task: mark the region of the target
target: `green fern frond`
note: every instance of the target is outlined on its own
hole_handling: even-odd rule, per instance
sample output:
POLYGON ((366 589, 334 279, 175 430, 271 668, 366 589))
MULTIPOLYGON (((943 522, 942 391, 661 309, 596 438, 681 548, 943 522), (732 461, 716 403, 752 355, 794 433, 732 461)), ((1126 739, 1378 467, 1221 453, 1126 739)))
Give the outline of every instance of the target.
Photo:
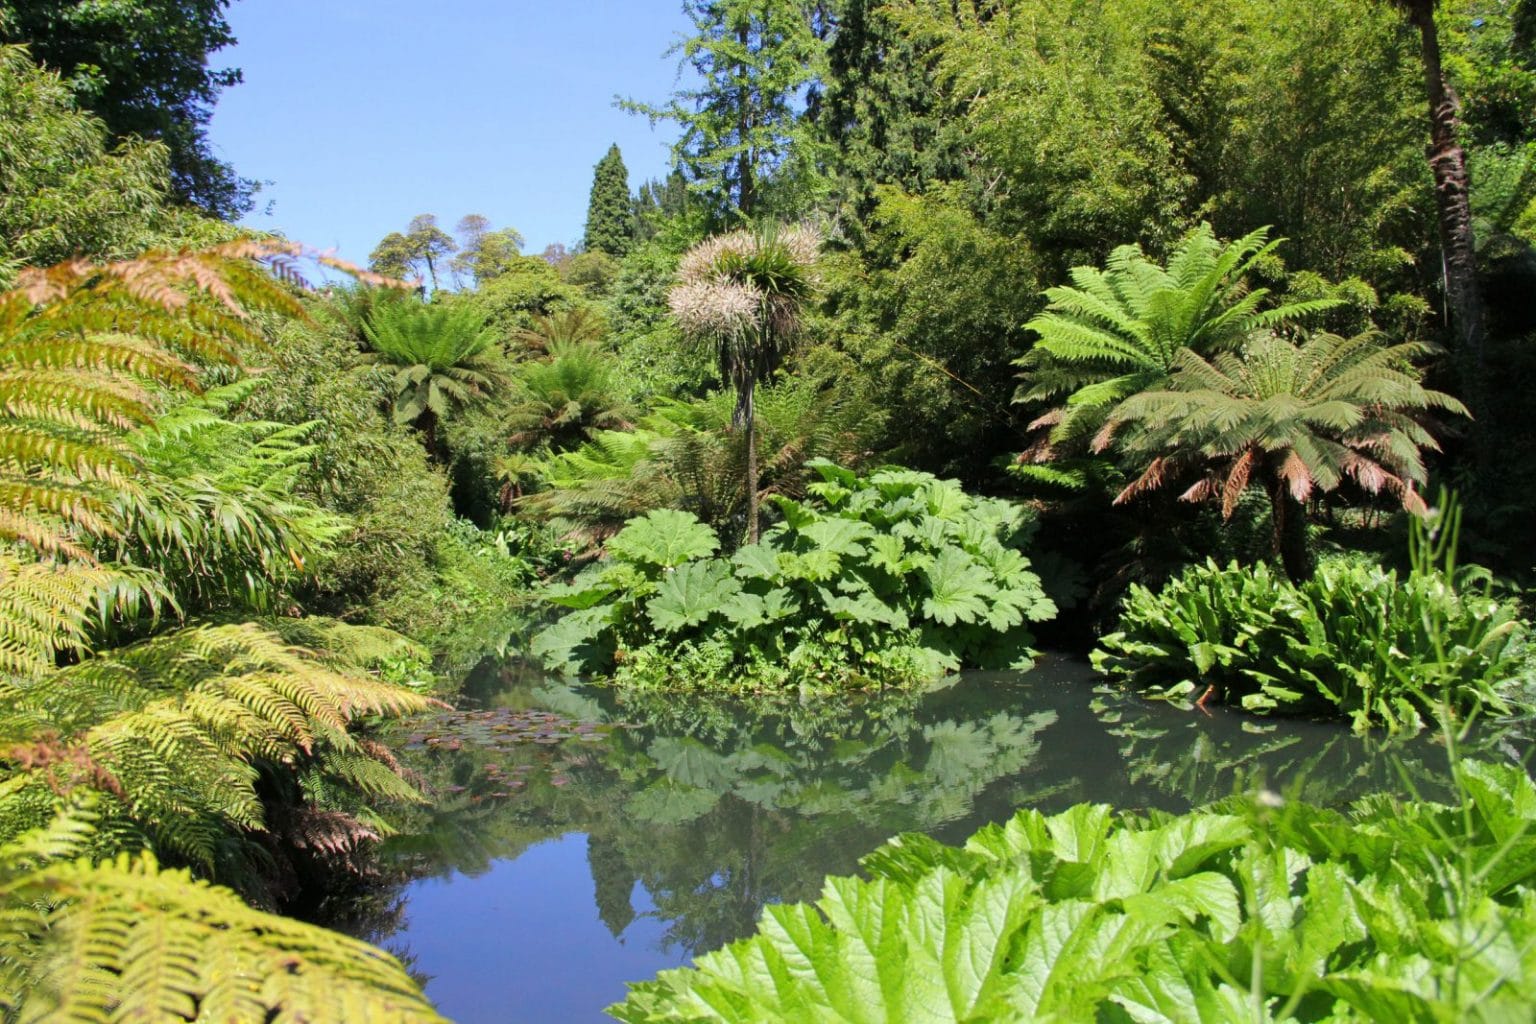
POLYGON ((176 1020, 231 1024, 276 1020, 442 1021, 395 958, 352 938, 247 907, 234 893, 192 878, 185 870, 162 870, 151 855, 122 855, 109 861, 57 860, 79 840, 66 823, 0 848, 0 957, 5 985, 0 1001, 17 1019, 68 1022, 176 1020))

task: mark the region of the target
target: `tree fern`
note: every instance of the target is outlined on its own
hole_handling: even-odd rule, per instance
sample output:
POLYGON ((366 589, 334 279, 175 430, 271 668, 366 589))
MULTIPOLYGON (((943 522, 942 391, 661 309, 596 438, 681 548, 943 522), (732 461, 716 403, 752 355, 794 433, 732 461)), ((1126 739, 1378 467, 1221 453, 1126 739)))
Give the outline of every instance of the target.
POLYGON ((519 367, 508 421, 512 444, 525 448, 547 446, 559 451, 573 448, 600 430, 629 430, 634 412, 622 396, 615 377, 613 357, 587 342, 550 342, 548 360, 524 363, 519 367))
POLYGON ((1251 484, 1261 485, 1270 497, 1276 548, 1293 580, 1310 576, 1303 505, 1317 493, 1333 491, 1348 481, 1372 496, 1386 491, 1412 512, 1425 510, 1416 488, 1426 479, 1421 450, 1439 448, 1420 417, 1433 410, 1466 415, 1463 405, 1451 396, 1421 386, 1411 362, 1433 351, 1421 343, 1387 345, 1373 332, 1346 338, 1320 332, 1298 344, 1274 335, 1261 335, 1236 352, 1224 352, 1207 359, 1190 350, 1182 351, 1166 388, 1133 395, 1118 406, 1095 441, 1100 450, 1111 445, 1152 458, 1146 469, 1121 492, 1118 502, 1164 486, 1187 487, 1180 496, 1189 501, 1217 500, 1228 517, 1251 484))
POLYGON ((267 827, 257 779, 261 765, 293 776, 306 799, 354 794, 372 800, 411 801, 419 798, 393 761, 348 731, 353 722, 372 715, 396 716, 426 710, 430 699, 361 674, 340 672, 334 662, 288 645, 272 632, 249 625, 192 627, 106 654, 39 679, 5 685, 6 709, 0 720, 0 733, 15 749, 5 760, 32 769, 0 793, 0 837, 41 825, 65 792, 93 789, 104 793, 103 816, 128 833, 136 832, 162 852, 215 874, 241 871, 241 835, 267 827))
POLYGON ((1173 252, 1164 267, 1147 258, 1137 246, 1121 246, 1110 255, 1103 269, 1082 265, 1071 270, 1072 285, 1047 289, 1048 308, 1025 325, 1040 336, 1031 351, 1019 361, 1025 381, 1016 402, 1066 401, 1035 423, 1049 428, 1054 443, 1082 437, 1098 428, 1109 410, 1132 394, 1163 386, 1184 349, 1206 354, 1230 351, 1252 336, 1336 305, 1331 299, 1264 307, 1269 291, 1249 288, 1245 275, 1281 243, 1267 240, 1267 227, 1227 244, 1217 239, 1209 226, 1204 224, 1173 252))
POLYGON ((431 304, 404 302, 375 304, 362 325, 369 347, 368 359, 395 369, 390 386, 392 414, 398 424, 415 424, 422 432, 428 453, 442 459, 438 436, 438 423, 459 407, 482 398, 506 383, 491 356, 496 335, 475 305, 439 301, 431 304))
POLYGON ((347 854, 372 831, 340 804, 417 797, 389 752, 352 731, 361 718, 420 711, 428 700, 345 667, 353 654, 313 655, 254 625, 194 627, 91 657, 89 620, 130 618, 173 600, 156 567, 186 578, 253 554, 257 566, 283 555, 302 566, 301 540, 312 541, 327 525, 286 496, 307 453, 302 428, 228 423, 218 415, 227 393, 184 406, 156 425, 157 398, 195 392, 197 363, 229 363, 261 341, 249 312, 298 310, 283 281, 292 279, 291 246, 242 243, 200 253, 158 254, 97 268, 83 262, 24 272, 0 299, 0 542, 0 661, 0 836, 15 840, 0 851, 0 999, 16 1020, 437 1019, 396 962, 360 944, 250 910, 234 898, 127 853, 149 846, 205 874, 247 880, 260 832, 292 828, 305 845, 347 854), (91 828, 70 828, 67 843, 24 837, 84 794, 93 794, 99 810, 91 828), (72 844, 75 852, 120 855, 108 865, 51 860, 72 844), (143 568, 96 561, 114 543, 114 555, 157 563, 143 568), (245 502, 246 516, 233 514, 230 500, 245 502))
POLYGON ((223 1024, 277 1020, 441 1021, 396 959, 355 939, 248 908, 234 893, 191 878, 185 870, 163 870, 150 855, 123 855, 98 863, 78 856, 89 838, 89 818, 77 811, 0 848, 0 1004, 18 1021, 205 1021, 223 1024))

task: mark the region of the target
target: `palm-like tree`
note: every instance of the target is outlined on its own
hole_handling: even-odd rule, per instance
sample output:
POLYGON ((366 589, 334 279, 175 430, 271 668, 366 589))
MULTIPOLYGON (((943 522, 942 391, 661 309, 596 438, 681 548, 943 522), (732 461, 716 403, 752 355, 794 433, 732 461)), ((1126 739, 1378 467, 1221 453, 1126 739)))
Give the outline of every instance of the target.
POLYGON ((394 394, 391 404, 396 423, 413 424, 421 431, 428 455, 442 463, 446 459, 437 433, 440 419, 502 387, 505 379, 490 357, 496 335, 476 308, 466 303, 402 303, 376 306, 362 327, 372 350, 365 358, 397 368, 392 384, 394 394))
POLYGON ((1467 410, 1453 397, 1424 387, 1411 369, 1412 360, 1433 350, 1422 343, 1387 345, 1370 332, 1347 338, 1321 332, 1298 344, 1271 333, 1255 339, 1238 352, 1222 352, 1208 359, 1187 348, 1179 355, 1166 387, 1134 395, 1121 402, 1094 441, 1097 451, 1114 444, 1123 451, 1154 456, 1141 475, 1122 491, 1116 502, 1194 477, 1180 497, 1190 501, 1219 500, 1228 518, 1249 485, 1262 485, 1270 499, 1275 548, 1290 578, 1300 581, 1312 573, 1304 505, 1315 493, 1333 491, 1348 479, 1370 494, 1391 493, 1407 510, 1422 513, 1425 507, 1415 488, 1426 479, 1421 450, 1439 447, 1418 417, 1430 409, 1465 415, 1467 410))
MULTIPOLYGON (((1031 351, 1017 362, 1026 381, 1014 399, 1019 402, 1065 401, 1035 420, 1034 427, 1051 427, 1050 445, 1091 436, 1118 404, 1136 393, 1163 387, 1185 350, 1207 355, 1234 350, 1256 334, 1274 329, 1338 304, 1330 300, 1289 303, 1263 309, 1269 290, 1249 288, 1245 275, 1284 240, 1269 241, 1267 227, 1229 243, 1220 242, 1206 223, 1179 245, 1163 267, 1147 257, 1137 245, 1115 248, 1103 269, 1080 266, 1071 270, 1072 285, 1047 289, 1048 308, 1025 325, 1040 336, 1031 351)), ((1048 444, 1037 448, 1039 462, 1053 457, 1048 444)))
POLYGON ((686 337, 713 346, 722 378, 733 386, 738 400, 732 417, 733 429, 743 432, 746 452, 746 542, 755 543, 758 538, 758 466, 755 439, 754 393, 758 382, 770 379, 799 337, 802 307, 815 289, 814 267, 820 243, 819 236, 809 228, 768 225, 709 238, 684 255, 679 267, 679 283, 669 292, 669 307, 686 337))
POLYGON ((550 360, 522 364, 518 369, 517 394, 510 414, 511 442, 522 448, 545 446, 557 451, 568 450, 590 438, 598 430, 629 430, 633 411, 615 382, 612 359, 593 344, 550 342, 550 360))
POLYGON ((577 306, 546 314, 534 315, 530 326, 515 333, 514 340, 532 352, 547 352, 560 345, 568 346, 600 342, 608 330, 602 316, 589 307, 577 306))

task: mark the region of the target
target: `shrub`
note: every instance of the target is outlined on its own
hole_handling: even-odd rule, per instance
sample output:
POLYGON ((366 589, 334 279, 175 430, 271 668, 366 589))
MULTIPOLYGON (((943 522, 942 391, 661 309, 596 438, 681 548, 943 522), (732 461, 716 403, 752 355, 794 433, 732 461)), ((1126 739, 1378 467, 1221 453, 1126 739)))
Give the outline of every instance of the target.
POLYGON ((841 689, 917 683, 963 667, 1023 666, 1031 657, 1025 621, 1041 621, 1056 612, 1017 546, 1024 532, 1020 510, 1006 502, 968 497, 955 482, 903 469, 884 469, 866 479, 824 461, 816 461, 810 501, 775 498, 784 521, 729 558, 711 556, 721 548, 716 533, 687 512, 659 509, 633 521, 608 543, 608 557, 569 584, 548 591, 550 601, 574 610, 535 639, 533 651, 552 667, 613 674, 620 683, 641 686, 752 690, 792 687, 841 689))
POLYGON ((1179 816, 1114 815, 1108 806, 1082 804, 1054 817, 1023 809, 1007 824, 987 826, 958 849, 921 835, 900 836, 863 860, 867 878, 828 878, 820 901, 769 907, 755 935, 639 985, 611 1013, 626 1022, 859 1020, 866 1021, 1040 1020, 1308 1021, 1369 1020, 1428 1021, 1525 1019, 1536 996, 1536 866, 1536 787, 1520 769, 1461 762, 1462 808, 1371 797, 1344 814, 1305 805, 1237 799, 1179 816))
POLYGON ((1392 730, 1417 730, 1444 704, 1462 714, 1481 708, 1501 715, 1513 709, 1503 686, 1521 672, 1521 632, 1515 609, 1438 570, 1413 571, 1404 578, 1374 566, 1337 560, 1324 565, 1314 578, 1296 586, 1265 565, 1221 567, 1212 560, 1188 570, 1156 592, 1136 584, 1130 589, 1117 631, 1103 638, 1092 656, 1094 666, 1154 696, 1180 699, 1195 696, 1237 705, 1255 713, 1324 713, 1348 716, 1357 732, 1379 725, 1392 730))

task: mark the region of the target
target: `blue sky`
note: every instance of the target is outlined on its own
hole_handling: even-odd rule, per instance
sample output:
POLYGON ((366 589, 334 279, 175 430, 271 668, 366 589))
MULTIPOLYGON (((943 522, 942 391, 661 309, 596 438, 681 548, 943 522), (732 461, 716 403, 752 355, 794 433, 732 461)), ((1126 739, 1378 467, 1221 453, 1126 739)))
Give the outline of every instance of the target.
POLYGON ((661 56, 688 26, 677 0, 436 0, 236 0, 228 14, 240 44, 214 56, 217 65, 242 67, 246 81, 222 94, 209 131, 216 152, 246 177, 270 181, 248 223, 363 263, 378 240, 419 213, 434 212, 445 229, 472 211, 523 233, 531 254, 556 241, 571 245, 580 239, 594 164, 617 141, 630 172, 631 187, 665 172, 676 126, 663 122, 653 130, 645 118, 612 107, 615 94, 660 103, 675 89, 677 60, 661 56))

